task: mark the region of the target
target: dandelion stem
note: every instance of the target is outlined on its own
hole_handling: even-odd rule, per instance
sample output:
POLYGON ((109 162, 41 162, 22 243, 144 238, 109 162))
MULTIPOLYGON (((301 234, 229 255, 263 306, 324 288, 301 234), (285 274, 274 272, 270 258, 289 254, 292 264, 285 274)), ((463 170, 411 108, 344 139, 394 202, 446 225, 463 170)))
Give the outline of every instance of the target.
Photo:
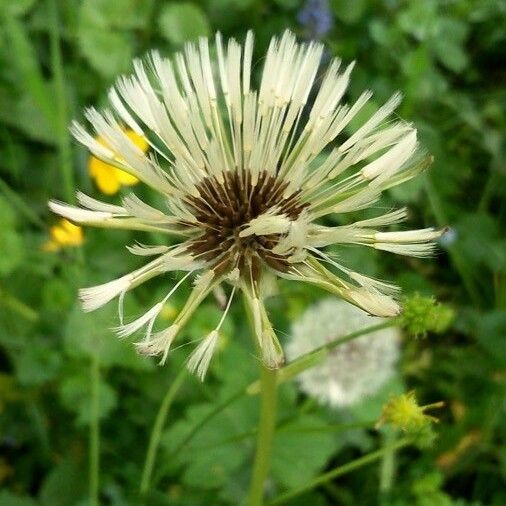
MULTIPOLYGON (((385 322, 375 325, 370 326, 342 337, 336 339, 315 350, 296 359, 279 370, 277 376, 277 383, 279 384, 292 379, 302 372, 323 359, 329 351, 341 344, 370 333, 395 325, 397 322, 394 318, 385 322)), ((178 444, 174 451, 174 455, 178 453, 187 445, 206 423, 222 412, 229 406, 247 394, 250 395, 257 395, 260 391, 260 381, 256 380, 246 388, 242 388, 223 401, 194 425, 183 440, 178 444)))
MULTIPOLYGON (((338 346, 362 336, 393 326, 397 323, 397 319, 393 318, 384 322, 366 327, 335 339, 297 358, 279 370, 277 381, 280 384, 290 380, 304 371, 314 366, 319 363, 326 357, 329 352, 338 346)), ((247 392, 250 396, 259 393, 260 383, 257 381, 248 386, 247 392)))
POLYGON ((148 492, 150 487, 155 461, 161 438, 162 431, 165 425, 169 411, 173 401, 184 381, 187 371, 184 367, 180 371, 168 389, 163 399, 153 425, 151 433, 147 452, 143 469, 140 487, 140 494, 143 499, 148 492))
POLYGON ((383 457, 384 454, 401 448, 409 445, 411 441, 406 438, 404 438, 391 445, 383 447, 382 449, 372 452, 364 456, 347 463, 321 475, 303 486, 288 492, 282 494, 268 504, 267 506, 276 506, 284 503, 293 498, 310 490, 326 483, 333 479, 346 474, 374 461, 378 460, 383 457))
POLYGON ((260 418, 257 439, 257 443, 252 476, 249 493, 249 506, 261 506, 263 503, 264 490, 265 482, 269 474, 272 448, 272 444, 276 419, 277 387, 277 370, 268 368, 262 363, 260 377, 261 392, 260 409, 260 418))
POLYGON ((100 438, 99 413, 100 402, 99 397, 100 380, 99 359, 98 351, 92 355, 90 370, 91 390, 91 409, 89 433, 90 442, 89 451, 89 484, 90 506, 99 506, 99 481, 100 459, 100 448, 99 444, 100 438))
MULTIPOLYGON (((372 421, 345 424, 331 424, 323 426, 305 427, 276 425, 276 433, 315 433, 319 434, 323 432, 332 432, 336 433, 349 430, 362 429, 369 429, 373 428, 377 420, 372 421)), ((244 432, 215 443, 203 446, 192 447, 192 451, 203 451, 218 448, 243 441, 258 434, 257 428, 244 432)))

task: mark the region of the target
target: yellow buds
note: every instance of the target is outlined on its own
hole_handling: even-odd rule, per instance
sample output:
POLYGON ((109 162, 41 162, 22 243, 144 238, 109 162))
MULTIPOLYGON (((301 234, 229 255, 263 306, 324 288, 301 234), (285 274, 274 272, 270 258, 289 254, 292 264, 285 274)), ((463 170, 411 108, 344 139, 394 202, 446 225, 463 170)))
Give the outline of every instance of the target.
MULTIPOLYGON (((91 177, 95 182, 100 191, 105 194, 110 195, 117 193, 122 186, 131 186, 136 184, 140 181, 135 177, 118 168, 103 161, 93 156, 89 156, 88 171, 91 177)), ((146 138, 138 135, 133 130, 125 129, 124 131, 131 141, 145 153, 149 146, 146 138)), ((107 146, 103 139, 99 137, 96 139, 101 145, 107 146)))
POLYGON ((53 252, 58 251, 63 248, 80 246, 84 242, 84 237, 82 228, 65 219, 61 219, 58 224, 55 225, 50 228, 50 239, 42 245, 42 250, 49 252, 53 252))
POLYGON ((397 428, 411 435, 418 436, 422 435, 432 438, 431 428, 431 424, 439 419, 425 413, 429 409, 444 407, 444 402, 438 402, 423 406, 418 405, 414 391, 411 392, 399 395, 391 398, 384 407, 381 417, 376 426, 378 429, 383 424, 388 423, 397 428))

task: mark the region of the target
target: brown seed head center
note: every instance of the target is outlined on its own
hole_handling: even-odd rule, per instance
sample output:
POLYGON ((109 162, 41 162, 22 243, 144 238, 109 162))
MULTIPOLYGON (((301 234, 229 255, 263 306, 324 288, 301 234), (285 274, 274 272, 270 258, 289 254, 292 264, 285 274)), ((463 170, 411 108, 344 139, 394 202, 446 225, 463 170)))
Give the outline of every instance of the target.
POLYGON ((215 263, 214 270, 224 271, 237 267, 243 271, 246 259, 251 260, 250 264, 262 260, 273 269, 285 271, 290 267, 285 256, 275 254, 271 251, 277 244, 280 238, 280 234, 240 237, 239 233, 251 220, 274 208, 277 214, 284 214, 291 220, 296 220, 306 205, 300 202, 298 192, 285 198, 283 195, 288 183, 273 176, 264 171, 260 173, 256 184, 252 185, 251 174, 247 171, 228 171, 223 174, 223 184, 213 177, 206 177, 196 186, 201 197, 189 197, 193 211, 203 234, 192 242, 190 249, 193 254, 215 263))

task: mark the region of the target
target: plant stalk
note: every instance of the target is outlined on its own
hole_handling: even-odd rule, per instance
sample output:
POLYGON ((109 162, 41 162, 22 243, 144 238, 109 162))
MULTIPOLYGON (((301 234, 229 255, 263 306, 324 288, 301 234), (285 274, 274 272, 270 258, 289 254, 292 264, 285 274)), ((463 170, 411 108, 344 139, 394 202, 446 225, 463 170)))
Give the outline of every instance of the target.
POLYGON ((262 506, 263 504, 265 482, 269 474, 272 449, 272 444, 276 419, 277 389, 277 370, 268 368, 262 363, 260 374, 260 387, 261 391, 260 410, 260 418, 257 438, 257 442, 252 476, 250 486, 248 504, 250 506, 262 506))
POLYGON ((146 455, 139 491, 142 499, 148 492, 150 487, 155 461, 159 446, 163 429, 165 425, 169 411, 174 399, 183 383, 187 372, 185 368, 182 368, 168 389, 163 399, 156 417, 151 433, 148 448, 146 455))
POLYGON ((392 427, 386 427, 383 436, 383 443, 385 448, 390 448, 390 450, 385 452, 382 458, 381 463, 379 477, 379 489, 381 496, 387 499, 391 491, 395 475, 395 449, 391 447, 395 443, 396 437, 396 433, 392 427))
POLYGON ((406 438, 398 441, 390 446, 386 446, 379 450, 370 453, 336 468, 328 472, 323 474, 301 487, 280 495, 272 501, 268 503, 268 506, 276 506, 284 503, 293 498, 310 490, 326 483, 333 479, 346 474, 359 468, 367 464, 378 460, 383 457, 384 454, 409 445, 411 441, 406 438))
POLYGON ((98 352, 95 352, 92 357, 90 367, 91 397, 91 405, 89 435, 89 484, 90 506, 99 506, 99 483, 100 461, 100 437, 99 414, 100 401, 99 396, 100 381, 99 358, 98 352))

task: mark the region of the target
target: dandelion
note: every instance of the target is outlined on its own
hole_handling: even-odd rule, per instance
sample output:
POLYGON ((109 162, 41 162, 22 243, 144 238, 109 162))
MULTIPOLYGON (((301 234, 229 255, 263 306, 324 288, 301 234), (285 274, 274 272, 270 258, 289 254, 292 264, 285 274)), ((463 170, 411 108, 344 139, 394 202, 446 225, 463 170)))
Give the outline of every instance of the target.
MULTIPOLYGON (((139 179, 127 172, 118 168, 112 163, 103 161, 95 156, 90 156, 89 160, 88 169, 90 176, 95 182, 100 191, 105 194, 110 195, 117 193, 122 186, 131 186, 139 183, 139 179)), ((141 151, 146 152, 150 146, 144 137, 129 129, 125 129, 124 132, 126 135, 141 151)), ((98 135, 94 140, 106 148, 107 144, 105 139, 98 135)))
MULTIPOLYGON (((390 327, 363 336, 343 344, 332 350, 322 363, 299 375, 298 379, 301 390, 307 394, 332 407, 348 406, 356 403, 378 391, 393 375, 399 355, 399 333, 396 328, 390 327)), ((287 356, 292 360, 349 333, 361 330, 378 322, 378 318, 371 318, 363 311, 338 299, 324 299, 306 310, 300 318, 294 323, 290 340, 286 347, 287 356)))
POLYGON ((84 240, 82 228, 72 223, 66 219, 61 219, 58 224, 54 225, 50 229, 50 239, 42 245, 42 250, 49 252, 55 252, 67 247, 73 247, 80 246, 84 240))
MULTIPOLYGON (((253 35, 248 33, 243 47, 232 39, 225 43, 219 33, 216 37, 217 64, 211 60, 209 42, 204 38, 189 44, 171 60, 153 51, 145 61, 134 61, 134 75, 120 77, 109 94, 110 108, 100 111, 90 107, 85 115, 95 131, 92 135, 80 123, 73 123, 72 133, 95 157, 132 175, 163 195, 166 206, 157 210, 131 192, 117 205, 107 204, 78 192, 79 207, 53 201, 49 205, 54 212, 80 225, 159 232, 180 240, 174 246, 135 244, 128 249, 135 255, 155 257, 143 266, 105 284, 81 290, 80 295, 85 311, 93 310, 118 297, 121 309, 125 293, 154 277, 172 271, 185 271, 184 280, 196 277, 191 295, 169 328, 153 333, 153 323, 163 306, 163 300, 147 311, 148 317, 131 322, 121 335, 143 326, 147 329, 144 339, 137 345, 140 352, 165 358, 175 338, 202 301, 221 283, 243 293, 252 317, 256 338, 264 364, 275 369, 283 362, 283 353, 263 304, 273 276, 318 285, 377 316, 393 316, 399 312, 395 286, 354 272, 321 251, 330 244, 357 244, 402 255, 424 257, 431 254, 440 232, 431 228, 414 231, 381 231, 385 227, 402 222, 407 216, 405 208, 347 225, 329 227, 318 221, 328 216, 353 212, 373 206, 385 190, 419 174, 429 163, 420 155, 414 127, 391 116, 402 98, 396 93, 349 136, 346 129, 373 94, 366 90, 352 105, 343 103, 353 64, 344 67, 339 59, 333 59, 321 80, 315 81, 324 47, 318 43, 298 44, 293 34, 288 31, 270 41, 258 90, 251 83, 253 35), (125 127, 148 141, 150 149, 146 152, 128 136, 125 127), (310 108, 307 102, 313 89, 314 100, 310 108)), ((216 334, 208 335, 190 362, 202 377, 216 344, 216 334)))

